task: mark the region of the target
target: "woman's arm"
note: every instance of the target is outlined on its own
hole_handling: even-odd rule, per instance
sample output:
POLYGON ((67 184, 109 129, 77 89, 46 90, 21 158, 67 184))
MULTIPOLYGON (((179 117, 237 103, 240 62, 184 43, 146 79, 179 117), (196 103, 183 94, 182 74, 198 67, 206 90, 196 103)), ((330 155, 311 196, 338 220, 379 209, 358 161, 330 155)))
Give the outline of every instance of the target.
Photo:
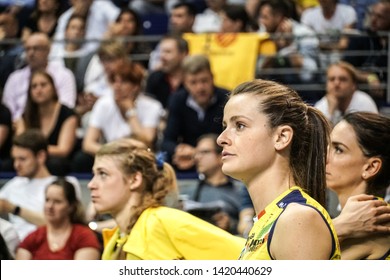
POLYGON ((16 252, 16 254, 15 259, 18 260, 31 260, 32 258, 32 256, 31 252, 23 248, 18 248, 16 252))
POLYGON ((73 150, 75 144, 76 138, 77 121, 77 117, 75 116, 70 116, 70 117, 66 119, 61 128, 59 136, 57 143, 57 145, 49 145, 48 149, 49 155, 64 157, 67 157, 73 150))
POLYGON ((331 257, 332 247, 332 238, 331 233, 326 223, 319 213, 313 208, 297 204, 290 204, 279 218, 276 225, 270 247, 270 251, 271 255, 274 259, 281 260, 327 260, 331 257))
POLYGON ((13 125, 14 127, 15 133, 14 131, 15 135, 18 135, 24 132, 26 129, 24 121, 21 117, 20 119, 16 120, 13 125))
POLYGON ((101 129, 93 127, 88 127, 82 143, 82 149, 86 152, 93 155, 100 149, 101 145, 99 141, 102 135, 101 129))

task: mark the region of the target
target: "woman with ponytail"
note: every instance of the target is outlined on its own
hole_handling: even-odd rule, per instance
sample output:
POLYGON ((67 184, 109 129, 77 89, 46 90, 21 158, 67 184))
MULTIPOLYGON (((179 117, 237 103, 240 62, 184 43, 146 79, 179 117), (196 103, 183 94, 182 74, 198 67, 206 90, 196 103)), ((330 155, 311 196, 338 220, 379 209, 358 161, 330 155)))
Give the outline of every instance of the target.
POLYGON ((222 172, 241 181, 246 185, 254 206, 257 217, 240 259, 340 259, 339 243, 330 217, 324 207, 326 183, 325 175, 326 155, 329 136, 329 125, 323 114, 316 109, 304 103, 295 91, 283 85, 271 81, 255 80, 238 85, 231 93, 224 110, 223 124, 224 128, 216 142, 223 148, 222 155, 222 172))
POLYGON ((102 259, 155 260, 190 259, 237 259, 244 244, 244 240, 229 233, 186 212, 165 206, 167 194, 172 190, 172 174, 170 166, 148 149, 142 148, 137 148, 125 141, 116 140, 102 146, 96 154, 93 169, 94 176, 88 185, 91 193, 91 200, 97 212, 111 214, 117 225, 113 230, 103 230, 104 248, 102 259))

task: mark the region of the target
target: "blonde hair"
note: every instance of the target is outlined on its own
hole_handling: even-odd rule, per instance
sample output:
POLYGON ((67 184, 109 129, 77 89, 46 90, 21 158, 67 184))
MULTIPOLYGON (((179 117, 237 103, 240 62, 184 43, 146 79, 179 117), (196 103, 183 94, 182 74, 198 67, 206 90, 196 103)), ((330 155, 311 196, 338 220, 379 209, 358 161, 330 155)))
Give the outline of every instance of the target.
POLYGON ((128 231, 130 231, 144 210, 148 208, 161 206, 165 205, 165 198, 169 192, 176 188, 176 177, 173 169, 169 164, 165 162, 161 165, 156 162, 156 156, 151 150, 146 148, 139 141, 132 139, 129 141, 121 140, 112 141, 102 146, 96 154, 96 157, 111 157, 116 161, 117 165, 125 178, 134 174, 138 173, 142 174, 143 184, 142 200, 141 204, 133 209, 135 213, 129 222, 128 231), (134 146, 135 142, 138 146, 134 146))

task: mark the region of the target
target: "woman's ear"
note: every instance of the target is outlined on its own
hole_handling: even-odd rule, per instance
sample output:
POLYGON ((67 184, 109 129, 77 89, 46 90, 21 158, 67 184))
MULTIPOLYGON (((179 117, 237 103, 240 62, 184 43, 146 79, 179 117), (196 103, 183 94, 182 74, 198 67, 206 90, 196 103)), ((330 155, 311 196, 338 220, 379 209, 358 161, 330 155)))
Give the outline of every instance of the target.
POLYGON ((293 134, 293 130, 290 126, 286 125, 282 125, 284 126, 280 126, 276 129, 275 136, 275 142, 274 144, 275 150, 281 150, 285 148, 292 142, 293 134))
POLYGON ((143 179, 141 172, 137 172, 129 178, 129 186, 131 191, 139 190, 140 189, 142 185, 143 179))
POLYGON ((381 169, 382 165, 382 161, 380 158, 376 157, 372 157, 368 159, 366 165, 365 163, 363 173, 362 175, 364 179, 368 179, 376 175, 381 169))

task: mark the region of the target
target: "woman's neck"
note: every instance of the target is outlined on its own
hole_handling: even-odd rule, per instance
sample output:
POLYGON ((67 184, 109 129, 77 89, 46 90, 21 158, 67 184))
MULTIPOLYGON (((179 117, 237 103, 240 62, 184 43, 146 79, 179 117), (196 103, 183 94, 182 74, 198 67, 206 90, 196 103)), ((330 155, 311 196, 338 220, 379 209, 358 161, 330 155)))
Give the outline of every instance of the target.
POLYGON ((129 229, 129 225, 131 220, 135 217, 136 213, 135 209, 138 208, 141 202, 141 197, 142 196, 137 193, 133 193, 132 196, 126 204, 120 211, 116 213, 111 213, 114 218, 119 228, 121 234, 128 234, 131 229, 129 229))
POLYGON ((49 232, 54 234, 59 233, 63 233, 70 230, 72 228, 72 224, 69 219, 66 220, 60 223, 49 223, 47 224, 47 228, 49 232))
POLYGON ((366 189, 367 187, 365 181, 363 181, 357 185, 351 186, 347 188, 342 188, 334 190, 336 192, 341 208, 345 208, 344 207, 349 197, 359 194, 364 194, 366 193, 366 189))
POLYGON ((281 194, 287 190, 291 187, 297 185, 292 177, 291 172, 289 168, 275 168, 273 169, 269 169, 253 177, 252 179, 245 183, 248 187, 248 190, 252 199, 256 214, 257 215, 263 210, 275 199, 281 194))
POLYGON ((58 101, 50 101, 52 102, 48 102, 39 105, 39 112, 42 117, 47 116, 53 116, 56 111, 57 107, 60 105, 58 101))

